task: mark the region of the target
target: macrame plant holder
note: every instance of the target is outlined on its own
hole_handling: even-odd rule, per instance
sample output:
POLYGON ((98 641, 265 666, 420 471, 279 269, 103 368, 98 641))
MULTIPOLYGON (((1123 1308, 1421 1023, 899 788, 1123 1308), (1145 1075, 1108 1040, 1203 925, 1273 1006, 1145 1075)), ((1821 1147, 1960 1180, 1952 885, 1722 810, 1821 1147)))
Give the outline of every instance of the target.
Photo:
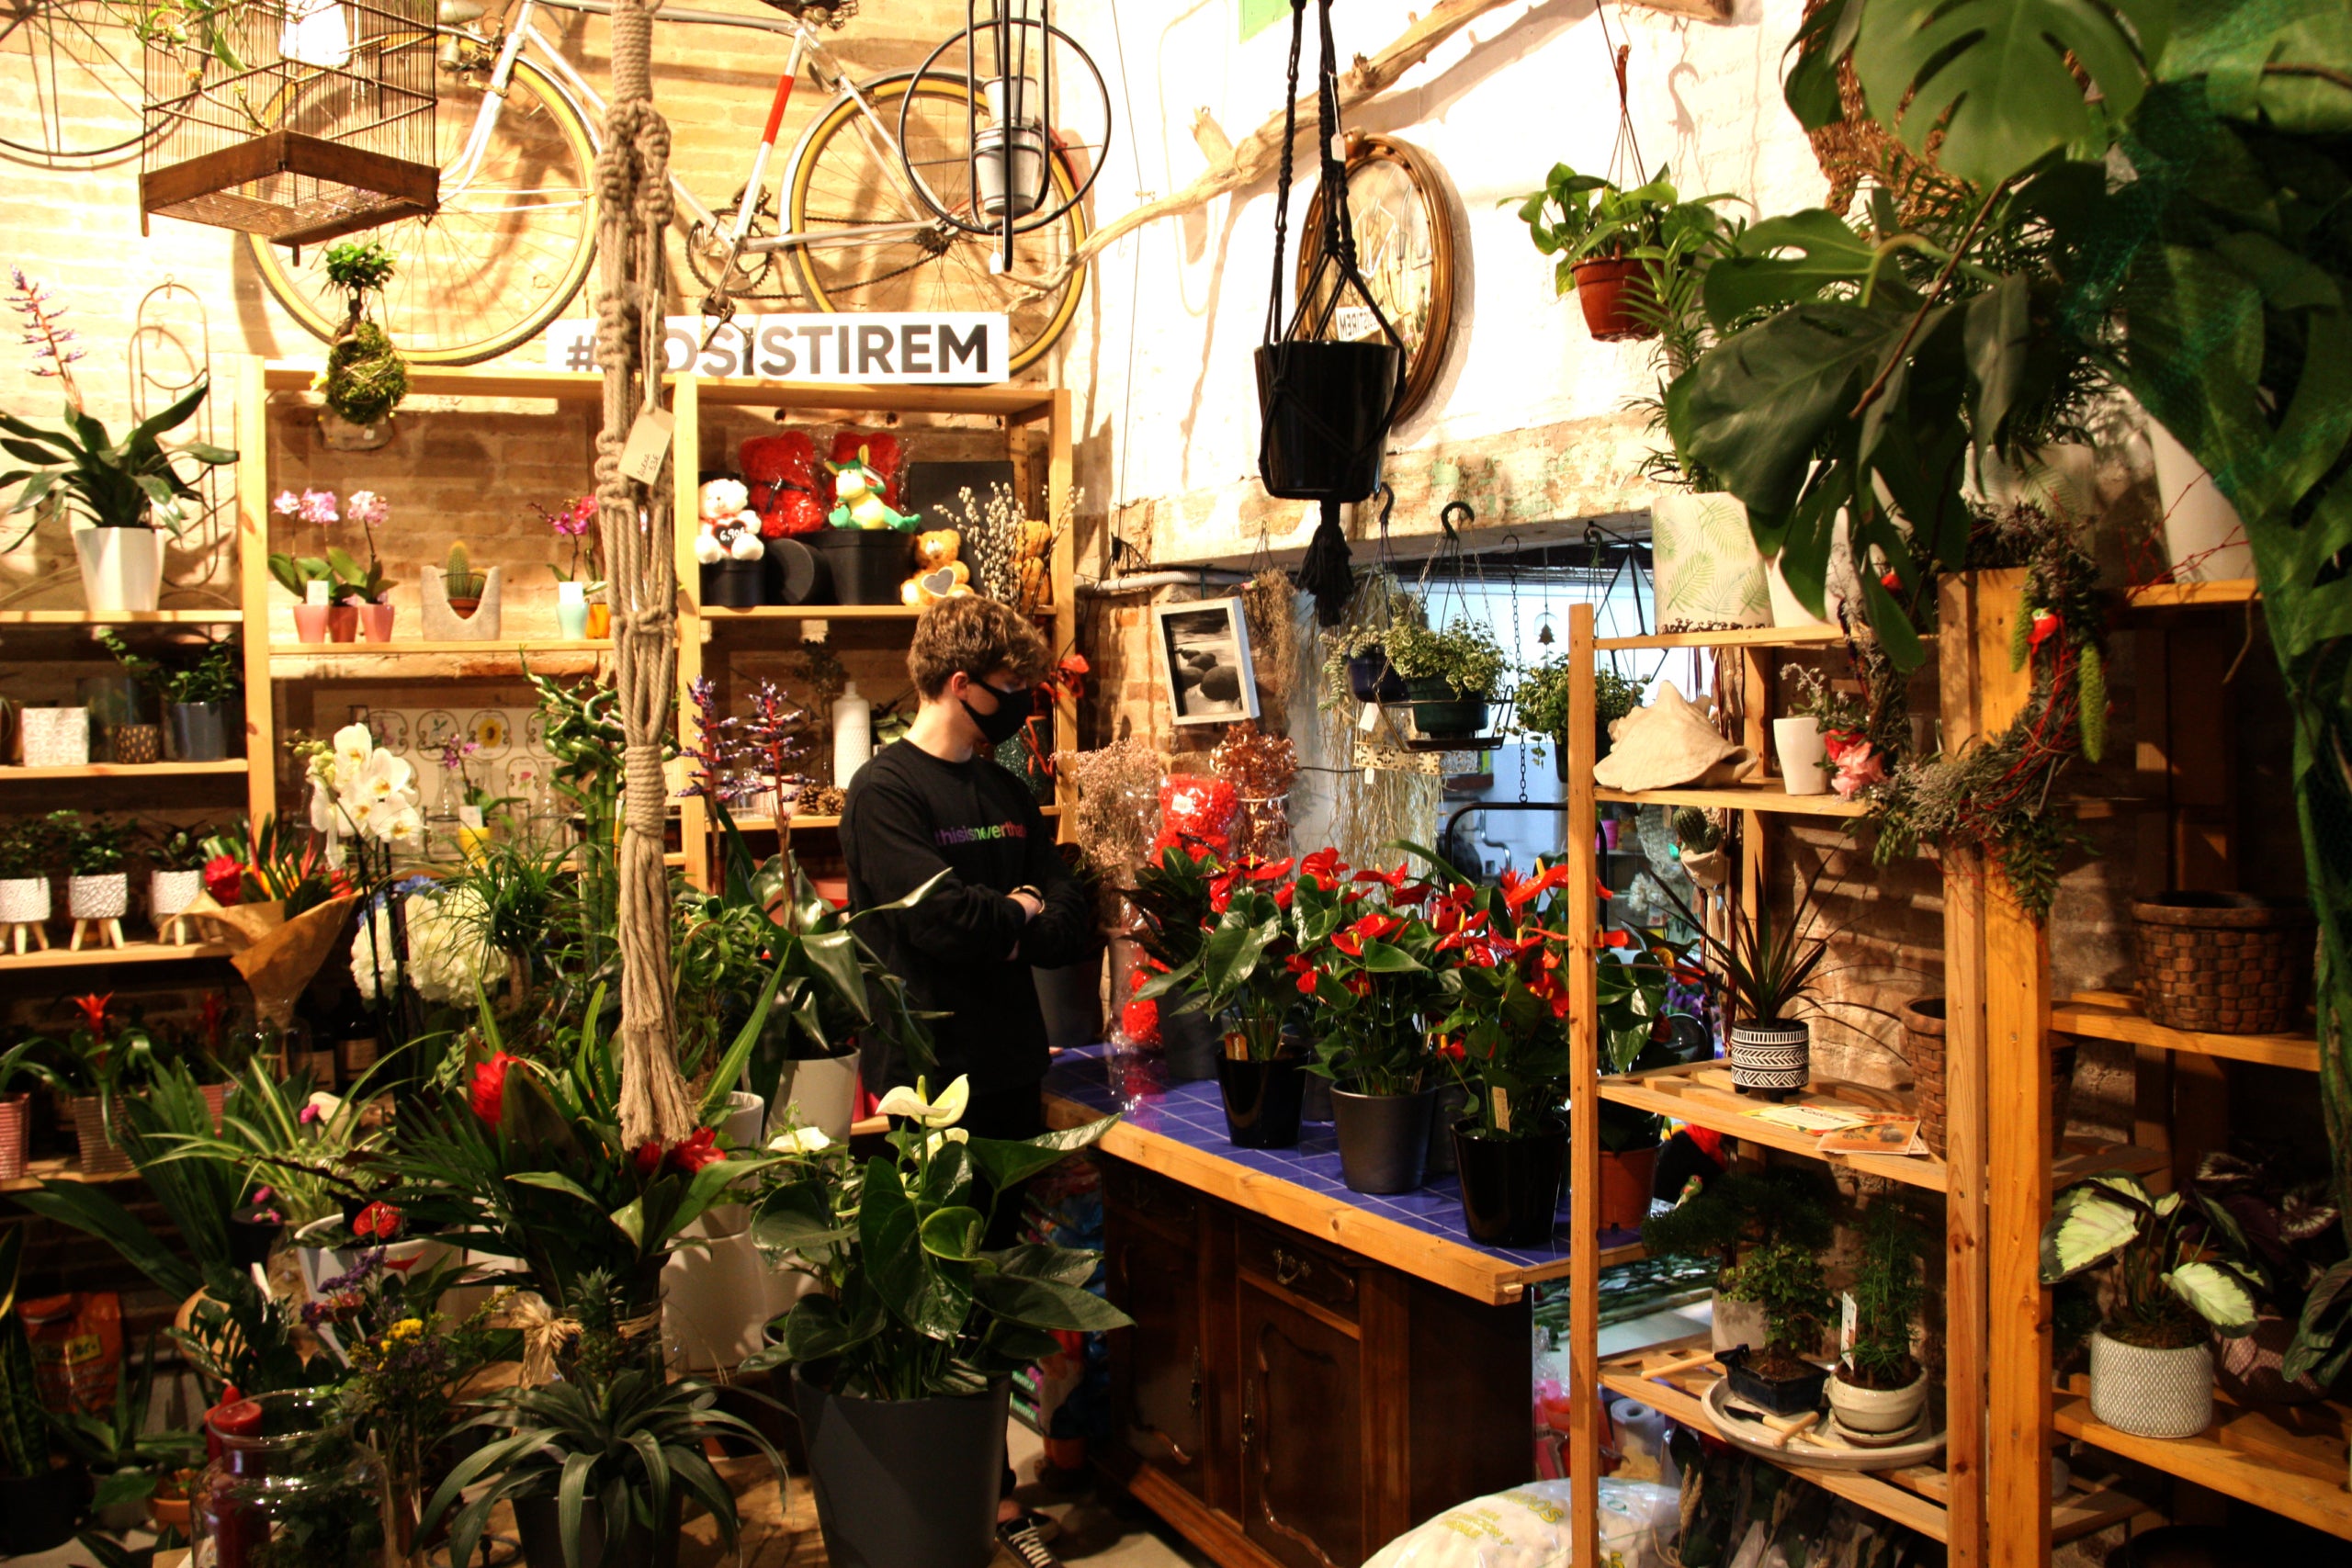
POLYGON ((612 12, 613 99, 596 166, 599 266, 597 359, 604 375, 603 416, 595 465, 601 533, 608 563, 616 680, 625 742, 621 832, 617 853, 617 946, 620 961, 621 1125, 628 1143, 672 1145, 693 1130, 696 1113, 676 1066, 668 876, 662 855, 666 792, 662 756, 674 689, 675 579, 667 415, 662 394, 665 238, 673 215, 668 173, 670 131, 652 104, 650 60, 653 6, 645 0, 616 0, 612 12), (624 471, 624 458, 640 424, 660 442, 661 457, 647 479, 624 471))
MULTIPOLYGON (((1269 495, 1320 502, 1320 521, 1297 575, 1299 586, 1315 596, 1318 621, 1328 626, 1341 623, 1352 591, 1349 547, 1340 524, 1340 505, 1368 500, 1379 486, 1383 450, 1400 400, 1404 344, 1361 278, 1347 201, 1322 201, 1323 254, 1301 288, 1286 327, 1283 313, 1287 231, 1306 0, 1292 0, 1293 28, 1276 211, 1272 282, 1261 344, 1254 356, 1261 412, 1261 476, 1269 495), (1329 334, 1349 288, 1380 330, 1376 341, 1330 341, 1329 334), (1329 269, 1337 267, 1338 282, 1327 288, 1329 269)), ((1317 87, 1320 172, 1325 190, 1343 194, 1347 180, 1339 151, 1338 70, 1329 0, 1317 0, 1320 39, 1317 87)))

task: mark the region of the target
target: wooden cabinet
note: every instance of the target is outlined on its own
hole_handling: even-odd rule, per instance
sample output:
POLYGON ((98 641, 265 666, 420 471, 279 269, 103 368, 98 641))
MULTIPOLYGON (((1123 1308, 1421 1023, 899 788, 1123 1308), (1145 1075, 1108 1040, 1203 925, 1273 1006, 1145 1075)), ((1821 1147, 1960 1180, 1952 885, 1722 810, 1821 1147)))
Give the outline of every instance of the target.
POLYGON ((1451 1504, 1532 1479, 1530 1323, 1523 1303, 1490 1306, 1345 1251, 1114 1158, 1105 1172, 1108 1290, 1137 1324, 1111 1340, 1116 1431, 1113 1463, 1135 1492, 1216 1561, 1238 1568, 1353 1568, 1392 1537, 1451 1504))

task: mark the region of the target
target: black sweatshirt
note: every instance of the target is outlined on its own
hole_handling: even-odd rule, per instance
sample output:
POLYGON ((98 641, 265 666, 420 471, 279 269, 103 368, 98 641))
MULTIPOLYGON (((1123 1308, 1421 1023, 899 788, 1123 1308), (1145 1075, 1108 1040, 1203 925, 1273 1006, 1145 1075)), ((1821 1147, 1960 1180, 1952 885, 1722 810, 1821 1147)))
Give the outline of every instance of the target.
MULTIPOLYGON (((856 773, 848 789, 840 832, 848 864, 851 908, 859 911, 895 902, 945 870, 947 874, 917 906, 859 921, 860 931, 891 972, 906 982, 913 1006, 953 1015, 930 1021, 939 1065, 925 1075, 933 1097, 958 1075, 969 1073, 976 1096, 1034 1085, 1047 1070, 1048 1041, 1030 968, 1064 966, 1080 960, 1090 944, 1091 901, 1065 864, 1026 784, 985 756, 949 763, 902 739, 882 750, 856 773), (1008 894, 1024 884, 1039 889, 1045 907, 1032 920, 1008 894)), ((918 1069, 895 1053, 880 1062, 870 1042, 863 1065, 872 1090, 914 1082, 918 1069)))

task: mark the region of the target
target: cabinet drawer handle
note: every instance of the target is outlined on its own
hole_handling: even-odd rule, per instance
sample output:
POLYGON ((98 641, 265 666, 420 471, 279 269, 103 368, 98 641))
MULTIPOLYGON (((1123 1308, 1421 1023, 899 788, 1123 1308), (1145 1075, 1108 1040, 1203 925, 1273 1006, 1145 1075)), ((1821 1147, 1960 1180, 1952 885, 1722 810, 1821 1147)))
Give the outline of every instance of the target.
POLYGON ((1272 1250, 1272 1256, 1275 1266, 1275 1278, 1278 1284, 1287 1287, 1305 1278, 1311 1270, 1311 1263, 1278 1247, 1272 1250))

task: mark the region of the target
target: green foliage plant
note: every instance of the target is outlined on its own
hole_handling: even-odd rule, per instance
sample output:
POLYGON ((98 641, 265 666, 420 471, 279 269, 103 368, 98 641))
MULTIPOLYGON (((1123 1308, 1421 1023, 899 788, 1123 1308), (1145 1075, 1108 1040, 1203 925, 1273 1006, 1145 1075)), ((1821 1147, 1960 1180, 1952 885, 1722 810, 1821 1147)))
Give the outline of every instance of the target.
MULTIPOLYGON (((1575 678, 1569 660, 1564 655, 1543 660, 1523 672, 1513 692, 1516 730, 1532 742, 1540 761, 1546 740, 1566 747, 1571 681, 1575 678)), ((1639 707, 1645 684, 1611 667, 1595 671, 1595 725, 1605 735, 1609 724, 1639 707)))
POLYGON ((2203 1343, 2209 1333, 2233 1338, 2250 1333, 2256 1321, 2255 1276, 2242 1265, 2206 1254, 2199 1209, 2177 1192, 2154 1197, 2134 1177, 2109 1173, 2066 1188, 2058 1194, 2041 1238, 2041 1280, 2052 1286, 2102 1269, 2109 1283, 2109 1302, 2101 1331, 2116 1341, 2148 1348, 2179 1348, 2203 1343))
POLYGON ((1920 1373, 1911 1351, 1913 1320, 1927 1299, 1921 1270, 1921 1240, 1918 1226, 1897 1204, 1882 1199, 1866 1212, 1850 1288, 1855 1311, 1853 1337, 1836 1375, 1853 1386, 1885 1391, 1907 1387, 1920 1373))
POLYGON ((1584 262, 1631 257, 1650 260, 1682 259, 1724 232, 1724 222, 1714 205, 1732 198, 1724 194, 1682 199, 1662 166, 1650 182, 1624 190, 1604 177, 1581 174, 1562 163, 1553 167, 1543 189, 1500 203, 1507 207, 1517 201, 1517 216, 1528 226, 1532 242, 1542 254, 1555 257, 1555 293, 1564 298, 1576 290, 1575 266, 1584 262))
POLYGON ((136 821, 93 817, 86 819, 70 809, 51 813, 50 818, 64 845, 67 867, 72 874, 79 876, 103 875, 120 871, 139 830, 136 821))
POLYGON ((347 315, 331 345, 320 386, 329 408, 354 425, 372 425, 389 417, 406 396, 409 381, 407 367, 384 328, 367 315, 368 296, 380 293, 396 271, 398 259, 378 238, 342 241, 327 249, 322 261, 330 282, 345 292, 348 301, 347 315))
POLYGON ((150 658, 135 651, 110 628, 99 628, 97 637, 129 675, 155 691, 166 704, 233 703, 243 689, 243 678, 234 647, 224 641, 207 640, 196 649, 164 658, 150 658))
POLYGON ((144 1504, 153 1495, 160 1476, 203 1465, 204 1443, 198 1432, 185 1428, 146 1429, 154 1383, 156 1344, 151 1338, 137 1358, 126 1354, 119 1362, 112 1408, 98 1415, 73 1408, 52 1416, 65 1446, 86 1464, 96 1484, 89 1506, 95 1513, 130 1504, 144 1504))
POLYGON ((1476 620, 1461 617, 1440 632, 1407 624, 1391 627, 1384 646, 1396 671, 1408 680, 1441 681, 1461 700, 1492 700, 1501 689, 1511 663, 1489 627, 1476 620))
POLYGON ((157 870, 168 872, 199 871, 203 869, 210 858, 205 847, 206 833, 201 829, 166 828, 157 831, 149 842, 147 855, 157 870))
POLYGON ((33 514, 24 528, 0 548, 14 549, 29 537, 44 502, 60 502, 68 517, 79 516, 100 527, 161 527, 176 537, 192 518, 186 503, 204 500, 185 464, 195 464, 195 472, 237 461, 237 452, 195 441, 165 442, 163 436, 188 422, 209 392, 209 379, 201 379, 182 398, 130 429, 120 442, 70 399, 61 428, 51 429, 0 412, 0 449, 25 465, 0 474, 0 489, 18 487, 7 515, 33 514))
POLYGON ((1817 1253, 1785 1241, 1773 1241, 1757 1247, 1720 1277, 1718 1290, 1725 1298, 1760 1304, 1766 1316, 1766 1345, 1753 1370, 1767 1379, 1789 1378, 1813 1370, 1812 1358, 1817 1354, 1836 1307, 1817 1253))
POLYGON ((55 823, 50 817, 17 817, 0 824, 0 878, 15 880, 45 877, 58 864, 65 845, 55 823))
POLYGON ((1647 1218, 1642 1225, 1643 1244, 1654 1255, 1715 1258, 1724 1271, 1732 1269, 1744 1248, 1781 1241, 1813 1253, 1827 1247, 1832 1236, 1828 1184, 1819 1174, 1790 1166, 1751 1172, 1727 1168, 1680 1198, 1672 1209, 1647 1218))
POLYGON ((31 1227, 19 1224, 0 1229, 0 1474, 21 1480, 47 1475, 51 1460, 49 1432, 27 1333, 18 1309, 22 1247, 31 1227))

